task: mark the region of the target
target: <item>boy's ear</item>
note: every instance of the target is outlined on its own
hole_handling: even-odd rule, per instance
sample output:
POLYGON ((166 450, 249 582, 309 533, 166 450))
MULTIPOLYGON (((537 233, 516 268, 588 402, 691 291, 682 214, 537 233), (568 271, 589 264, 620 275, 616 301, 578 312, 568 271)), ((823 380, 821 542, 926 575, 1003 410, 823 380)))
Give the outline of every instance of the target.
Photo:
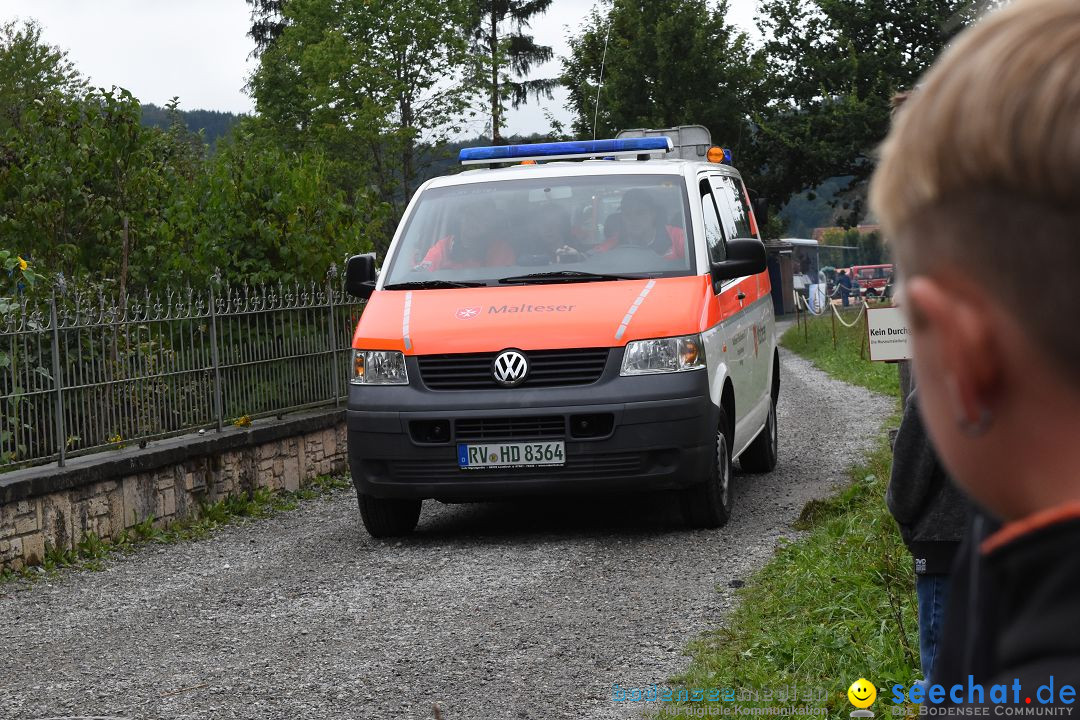
POLYGON ((929 359, 951 390, 949 399, 957 420, 975 423, 989 411, 994 409, 1002 367, 1000 354, 995 351, 997 339, 988 302, 981 290, 958 279, 947 283, 938 277, 918 276, 906 281, 904 304, 912 329, 919 337, 920 350, 930 354, 929 359))

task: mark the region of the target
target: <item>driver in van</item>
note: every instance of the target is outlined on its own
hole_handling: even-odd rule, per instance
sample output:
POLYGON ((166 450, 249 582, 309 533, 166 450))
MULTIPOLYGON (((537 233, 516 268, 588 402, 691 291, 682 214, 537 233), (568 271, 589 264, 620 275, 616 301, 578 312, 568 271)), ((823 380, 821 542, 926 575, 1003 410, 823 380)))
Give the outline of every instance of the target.
POLYGON ((592 253, 601 253, 620 247, 634 247, 652 250, 666 259, 677 261, 686 257, 686 236, 682 229, 669 225, 663 221, 662 213, 649 191, 639 188, 629 189, 623 196, 618 213, 611 216, 619 218, 617 224, 613 222, 614 232, 606 233, 607 240, 592 249, 592 253))
POLYGON ((457 236, 452 234, 442 237, 430 248, 421 262, 416 266, 415 270, 434 270, 510 266, 515 264, 516 258, 513 249, 498 233, 499 229, 495 209, 486 203, 475 203, 462 208, 457 236))

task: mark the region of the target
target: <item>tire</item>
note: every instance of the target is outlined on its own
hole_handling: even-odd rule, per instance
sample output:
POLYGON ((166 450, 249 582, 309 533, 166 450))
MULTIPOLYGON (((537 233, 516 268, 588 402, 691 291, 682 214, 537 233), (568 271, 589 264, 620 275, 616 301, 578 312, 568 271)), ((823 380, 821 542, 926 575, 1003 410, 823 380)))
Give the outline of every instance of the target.
POLYGON ((362 521, 370 536, 377 538, 399 536, 411 533, 417 525, 422 507, 422 499, 394 499, 378 498, 358 492, 358 500, 362 521))
POLYGON ((748 473, 769 473, 777 466, 778 450, 778 428, 776 412, 776 401, 771 399, 769 412, 765 428, 746 449, 741 455, 739 460, 742 470, 748 473))
POLYGON ((681 497, 683 514, 687 524, 694 528, 719 528, 726 524, 730 517, 733 501, 731 490, 732 467, 730 430, 724 410, 721 409, 716 436, 714 457, 704 483, 681 491, 681 497))

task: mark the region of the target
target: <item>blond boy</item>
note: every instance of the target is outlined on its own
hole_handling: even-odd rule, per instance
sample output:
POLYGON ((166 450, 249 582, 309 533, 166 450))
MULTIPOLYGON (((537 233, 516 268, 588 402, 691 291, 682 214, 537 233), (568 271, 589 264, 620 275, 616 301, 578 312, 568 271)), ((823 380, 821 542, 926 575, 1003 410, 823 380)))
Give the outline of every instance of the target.
POLYGON ((1060 688, 1080 682, 1080 0, 1017 0, 964 32, 939 60, 897 116, 872 185, 871 201, 892 241, 903 282, 902 301, 911 325, 922 413, 935 446, 954 480, 1003 526, 980 544, 963 596, 955 597, 946 620, 943 653, 957 659, 956 671, 986 685, 1017 680, 1037 705, 1036 689, 1056 677, 1053 703, 1069 705, 1060 688))

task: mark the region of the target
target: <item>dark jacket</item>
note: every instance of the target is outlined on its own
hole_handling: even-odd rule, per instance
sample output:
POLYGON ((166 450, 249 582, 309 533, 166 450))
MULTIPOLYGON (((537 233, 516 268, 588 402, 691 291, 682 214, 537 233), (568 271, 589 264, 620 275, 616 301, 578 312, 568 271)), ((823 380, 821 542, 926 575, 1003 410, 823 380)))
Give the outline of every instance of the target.
POLYGON ((942 649, 931 682, 949 687, 958 683, 967 685, 969 675, 987 688, 995 684, 1009 685, 1010 703, 1014 678, 1021 684, 1020 705, 1030 696, 1034 705, 1040 704, 1036 693, 1053 678, 1056 701, 1062 685, 1080 686, 1080 553, 1080 505, 1035 524, 1029 521, 1013 527, 988 534, 988 520, 977 518, 970 540, 959 557, 952 580, 952 589, 945 619, 942 649))
POLYGON ((886 496, 887 507, 900 527, 902 538, 914 557, 916 574, 947 574, 971 517, 971 506, 966 497, 952 484, 933 449, 917 409, 916 392, 909 397, 895 441, 892 473, 886 496))

